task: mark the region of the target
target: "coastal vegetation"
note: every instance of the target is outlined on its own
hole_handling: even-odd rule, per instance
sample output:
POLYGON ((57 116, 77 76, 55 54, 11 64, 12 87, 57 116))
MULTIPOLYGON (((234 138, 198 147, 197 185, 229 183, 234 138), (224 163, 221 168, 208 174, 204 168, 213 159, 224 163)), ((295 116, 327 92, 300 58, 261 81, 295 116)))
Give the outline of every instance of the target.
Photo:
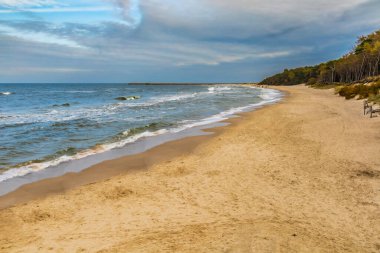
POLYGON ((273 85, 294 85, 302 83, 305 83, 309 85, 334 83, 352 83, 360 81, 367 78, 372 78, 378 76, 380 73, 380 30, 379 30, 369 35, 359 37, 355 47, 350 52, 339 59, 331 61, 314 66, 309 66, 292 69, 285 69, 284 72, 267 78, 261 82, 262 84, 273 85))
POLYGON ((378 95, 380 88, 380 82, 375 83, 370 85, 360 84, 341 86, 337 86, 335 89, 336 93, 340 95, 340 96, 344 96, 347 99, 355 98, 356 97, 359 99, 369 98, 372 100, 376 100, 380 96, 378 95))
POLYGON ((379 103, 380 79, 380 30, 369 35, 359 37, 354 47, 350 52, 339 59, 331 61, 314 66, 309 66, 292 69, 285 69, 283 72, 267 78, 263 80, 260 84, 271 85, 294 85, 303 83, 314 88, 330 88, 335 87, 337 94, 343 96, 347 99, 356 98, 360 99, 367 98, 371 101, 379 103))

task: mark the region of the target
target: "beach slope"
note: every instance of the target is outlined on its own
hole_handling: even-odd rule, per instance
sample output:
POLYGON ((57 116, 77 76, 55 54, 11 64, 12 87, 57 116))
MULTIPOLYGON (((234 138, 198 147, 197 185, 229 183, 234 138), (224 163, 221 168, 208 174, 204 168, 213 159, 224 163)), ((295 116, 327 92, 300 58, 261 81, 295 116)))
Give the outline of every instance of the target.
POLYGON ((304 86, 280 87, 288 96, 281 102, 231 120, 231 125, 215 129, 216 133, 184 154, 162 160, 147 169, 113 177, 107 180, 75 188, 64 193, 50 196, 0 211, 0 252, 235 252, 380 252, 380 117, 370 119, 362 115, 361 101, 348 101, 333 95, 332 91, 311 89, 304 86))

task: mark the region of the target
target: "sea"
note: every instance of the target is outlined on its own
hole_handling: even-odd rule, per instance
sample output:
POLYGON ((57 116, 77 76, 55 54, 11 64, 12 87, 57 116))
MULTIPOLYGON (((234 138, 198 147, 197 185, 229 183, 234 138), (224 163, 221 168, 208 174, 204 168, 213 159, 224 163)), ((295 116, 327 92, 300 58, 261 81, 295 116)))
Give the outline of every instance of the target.
POLYGON ((236 85, 142 85, 117 84, 0 84, 0 183, 12 179, 45 170, 54 170, 58 165, 96 155, 113 150, 133 148, 133 143, 162 135, 177 134, 195 127, 205 126, 228 119, 238 113, 251 110, 278 101, 281 97, 281 93, 275 90, 258 88, 250 86, 236 85))

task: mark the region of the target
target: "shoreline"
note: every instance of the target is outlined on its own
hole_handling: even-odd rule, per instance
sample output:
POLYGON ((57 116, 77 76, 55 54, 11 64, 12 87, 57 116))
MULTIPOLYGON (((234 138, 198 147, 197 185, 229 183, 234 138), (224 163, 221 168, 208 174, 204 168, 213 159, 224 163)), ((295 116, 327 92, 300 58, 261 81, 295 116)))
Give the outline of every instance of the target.
MULTIPOLYGON (((0 196, 0 211, 13 206, 35 200, 42 199, 49 196, 57 194, 63 194, 68 191, 78 187, 109 179, 113 177, 148 170, 152 165, 172 159, 185 154, 201 143, 209 139, 212 135, 195 136, 187 137, 177 140, 166 142, 143 152, 133 155, 128 155, 118 158, 104 161, 89 167, 79 172, 69 172, 61 176, 44 179, 23 185, 16 189, 4 195, 0 196), (105 169, 105 167, 111 167, 111 169, 105 169), (128 164, 126 169, 124 164, 128 164), (165 153, 164 157, 160 154, 165 153)), ((217 132, 211 132, 213 136, 217 132)))
MULTIPOLYGON (((0 252, 35 252, 39 251, 72 252, 296 252, 377 252, 380 248, 380 230, 379 207, 380 177, 379 138, 380 117, 370 119, 362 115, 362 101, 348 101, 333 95, 330 91, 310 89, 304 86, 277 87, 288 93, 285 99, 276 104, 246 113, 241 117, 229 119, 230 125, 214 129, 215 135, 189 138, 186 145, 180 141, 166 150, 157 151, 145 164, 150 169, 117 175, 109 179, 77 187, 61 194, 56 194, 13 207, 0 210, 0 252), (174 157, 163 159, 169 152, 179 152, 174 157), (155 158, 162 159, 150 164, 155 158)), ((121 160, 106 167, 117 170, 126 163, 121 160)))
MULTIPOLYGON (((126 173, 132 173, 147 169, 153 165, 188 153, 198 145, 220 134, 223 128, 236 122, 233 119, 245 116, 256 111, 282 102, 287 96, 286 92, 282 92, 277 98, 246 106, 251 108, 227 116, 227 119, 193 127, 189 129, 184 130, 185 133, 179 133, 177 137, 168 137, 157 145, 149 143, 149 140, 143 140, 142 143, 130 143, 142 151, 128 153, 114 157, 112 157, 112 152, 124 149, 130 145, 115 150, 111 150, 69 162, 69 167, 75 167, 82 160, 94 158, 95 162, 97 157, 111 151, 111 155, 95 163, 91 163, 83 168, 75 171, 67 171, 65 164, 54 166, 55 168, 47 168, 43 170, 22 176, 21 179, 15 178, 10 179, 11 183, 5 181, 5 185, 10 185, 11 190, 0 196, 0 210, 55 194, 60 194, 77 187, 108 179, 115 176, 126 173), (24 183, 23 177, 31 178, 28 183, 24 183), (15 180, 17 187, 13 187, 13 180, 15 180), (128 164, 127 168, 119 163, 128 164), (112 169, 103 169, 107 167, 112 167, 112 169), (57 169, 57 171, 48 171, 53 169, 57 169), (54 176, 56 172, 59 176, 54 176), (176 147, 180 147, 179 151, 176 147), (163 152, 166 155, 162 156, 163 152), (16 182, 21 181, 21 183, 16 182)), ((264 89, 267 90, 279 90, 275 88, 264 89)), ((257 88, 262 88, 255 85, 248 85, 257 88)))
MULTIPOLYGON (((60 87, 64 95, 61 106, 52 101, 40 107, 44 110, 29 115, 16 110, 14 115, 9 107, 9 113, 2 117, 6 147, 0 150, 4 157, 0 175, 0 195, 7 193, 3 188, 8 188, 9 180, 19 183, 28 182, 28 178, 35 180, 31 173, 42 174, 45 169, 60 170, 67 172, 76 172, 108 159, 102 153, 109 153, 109 159, 115 159, 115 152, 119 156, 132 154, 125 148, 143 139, 154 138, 165 135, 178 135, 192 128, 209 124, 229 118, 232 114, 247 110, 275 100, 278 95, 273 90, 256 89, 243 85, 231 85, 196 87, 192 86, 179 88, 172 86, 163 89, 134 87, 126 85, 117 85, 113 87, 79 87, 77 91, 65 86, 60 87), (147 96, 139 97, 142 101, 120 102, 110 102, 110 98, 121 94, 108 94, 117 90, 124 92, 147 92, 147 96), (106 96, 93 100, 105 100, 99 105, 87 107, 85 99, 91 100, 92 95, 88 95, 96 92, 106 96), (63 142, 62 147, 50 141, 51 137, 44 140, 44 135, 51 135, 63 142), (88 127, 89 131, 76 136, 76 131, 84 131, 88 127), (241 94, 245 101, 238 101, 236 94, 241 94), (54 108, 58 107, 71 107, 70 103, 62 104, 70 100, 74 108, 54 108), (11 137, 17 134, 20 130, 20 135, 13 141, 11 137), (32 141, 34 134, 43 136, 32 141), (77 169, 67 164, 72 163, 81 168, 77 169), (98 131, 97 124, 102 124, 102 131, 98 131), (180 101, 187 102, 184 107, 180 107, 180 101), (75 163, 77 160, 85 160, 90 162, 75 163), (77 99, 75 93, 85 94, 77 99), (45 124, 52 124, 48 126, 33 128, 45 124), (7 154, 11 149, 19 151, 7 154), (162 120, 155 116, 163 114, 162 120), (202 108, 196 109, 200 105, 207 105, 202 108), (62 138, 65 134, 69 134, 68 138, 62 138), (22 132, 23 123, 26 131, 22 132), (176 108, 181 109, 180 114, 176 108), (95 116, 96 120, 90 118, 95 116)), ((14 88, 15 101, 23 96, 22 90, 14 88)), ((38 101, 30 101, 34 104, 38 107, 38 101)), ((61 173, 52 173, 54 177, 61 173)), ((37 93, 38 97, 43 93, 37 93)))
MULTIPOLYGON (((142 138, 132 143, 130 143, 120 148, 117 148, 92 154, 88 156, 81 158, 60 163, 60 164, 29 173, 25 175, 16 177, 0 182, 0 198, 5 195, 10 193, 25 185, 27 185, 41 181, 63 176, 66 174, 77 174, 85 170, 104 162, 117 159, 128 156, 138 155, 165 143, 178 140, 189 137, 208 135, 207 131, 203 131, 204 127, 196 127, 187 129, 178 133, 166 133, 154 136, 142 138)), ((214 124, 210 124, 210 126, 217 126, 223 124, 216 123, 214 124)))

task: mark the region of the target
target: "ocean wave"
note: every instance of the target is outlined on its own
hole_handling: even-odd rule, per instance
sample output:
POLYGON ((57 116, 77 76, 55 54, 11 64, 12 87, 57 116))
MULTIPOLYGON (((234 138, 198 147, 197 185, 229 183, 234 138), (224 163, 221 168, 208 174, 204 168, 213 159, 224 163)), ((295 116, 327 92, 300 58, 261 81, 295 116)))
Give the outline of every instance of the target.
POLYGON ((218 92, 228 91, 232 90, 232 87, 224 86, 218 86, 214 87, 209 87, 208 89, 209 93, 213 93, 218 92))
POLYGON ((100 107, 96 108, 78 108, 72 109, 65 104, 57 106, 52 106, 57 109, 49 109, 42 113, 14 114, 4 114, 0 119, 0 124, 2 124, 2 127, 10 127, 19 125, 24 124, 43 123, 54 122, 61 122, 68 121, 85 118, 91 119, 95 119, 109 115, 115 114, 119 108, 124 107, 123 103, 116 103, 114 104, 104 105, 100 107))
POLYGON ((196 97, 200 93, 187 94, 171 95, 159 97, 155 97, 145 102, 135 102, 136 100, 125 102, 120 102, 111 104, 103 105, 99 107, 87 108, 67 109, 70 107, 65 104, 58 106, 53 106, 58 109, 49 110, 43 113, 14 114, 5 114, 0 116, 0 124, 2 123, 4 127, 22 124, 56 122, 61 122, 84 118, 89 118, 93 119, 115 114, 120 110, 124 108, 140 108, 153 106, 164 103, 169 102, 185 100, 187 99, 196 97))
POLYGON ((66 93, 94 93, 97 91, 89 90, 74 90, 70 91, 63 91, 66 93))
POLYGON ((187 94, 182 94, 170 95, 158 97, 154 97, 149 101, 145 104, 151 105, 155 105, 163 103, 176 101, 180 101, 192 98, 194 98, 199 95, 201 94, 199 93, 189 93, 187 94))
POLYGON ((172 95, 168 95, 160 97, 154 97, 148 101, 146 102, 140 103, 126 104, 132 107, 141 106, 150 106, 168 102, 179 101, 187 100, 193 98, 197 98, 203 96, 207 96, 210 94, 210 90, 212 94, 214 92, 223 92, 232 90, 232 88, 231 87, 223 86, 219 86, 217 87, 212 87, 208 88, 208 92, 199 92, 180 94, 172 95))
POLYGON ((272 97, 268 94, 262 94, 257 96, 261 98, 264 100, 272 99, 270 98, 272 97))
POLYGON ((201 94, 202 93, 192 93, 190 94, 168 95, 159 97, 153 97, 147 101, 145 102, 131 102, 123 103, 119 106, 123 107, 136 108, 141 108, 154 106, 170 102, 180 101, 192 98, 194 98, 201 94))
POLYGON ((258 97, 266 101, 268 100, 272 100, 273 98, 280 97, 282 93, 276 90, 270 89, 258 88, 254 88, 260 90, 260 95, 259 93, 258 97))
POLYGON ((2 95, 6 96, 14 94, 15 93, 9 92, 0 92, 0 95, 2 95))
MULTIPOLYGON (((8 124, 0 125, 0 129, 12 128, 21 127, 33 124, 34 123, 26 123, 20 122, 22 123, 8 124)), ((3 119, 7 119, 11 117, 9 116, 0 116, 0 120, 3 119)))
POLYGON ((45 91, 43 92, 54 93, 59 93, 57 94, 62 93, 94 93, 97 91, 91 90, 48 90, 50 91, 45 91))
POLYGON ((1 115, 0 113, 0 119, 6 119, 11 117, 12 116, 6 115, 1 115))
MULTIPOLYGON (((93 119, 115 114, 124 108, 144 108, 174 102, 184 101, 210 95, 209 94, 209 89, 214 88, 212 92, 219 93, 231 90, 233 88, 221 86, 221 87, 210 87, 207 92, 198 92, 159 96, 155 96, 146 101, 140 102, 133 100, 104 105, 92 108, 71 108, 69 103, 57 105, 53 105, 54 109, 39 113, 17 114, 5 114, 0 116, 0 123, 4 127, 21 124, 56 122, 61 122, 84 118, 89 118, 93 119)), ((73 91, 64 91, 68 93, 73 91)), ((80 92, 88 92, 86 91, 77 91, 80 92)))
MULTIPOLYGON (((68 148, 64 150, 57 152, 54 156, 61 154, 63 154, 55 159, 47 160, 49 157, 36 161, 20 165, 16 167, 8 169, 0 175, 0 182, 3 182, 12 178, 20 177, 46 169, 50 167, 53 167, 63 163, 72 161, 84 158, 93 155, 105 152, 114 149, 123 147, 128 144, 133 143, 143 138, 147 138, 170 132, 168 129, 162 129, 154 131, 149 130, 132 135, 122 140, 113 143, 101 144, 97 145, 92 148, 76 152, 76 148, 68 148)), ((130 135, 131 131, 125 131, 125 135, 130 135)))
POLYGON ((233 90, 233 87, 225 86, 218 86, 214 87, 209 87, 206 92, 203 91, 191 93, 178 94, 174 95, 168 95, 160 97, 154 97, 149 100, 148 102, 125 104, 131 107, 146 106, 150 106, 168 102, 179 101, 187 100, 192 98, 196 98, 204 96, 209 96, 211 92, 212 93, 224 93, 224 92, 233 90))
POLYGON ((277 92, 275 92, 270 95, 268 95, 267 99, 257 103, 252 104, 245 106, 234 108, 224 111, 220 113, 201 120, 199 121, 193 121, 189 120, 183 121, 184 125, 181 127, 174 130, 176 131, 181 131, 190 128, 202 126, 211 124, 223 121, 229 119, 231 116, 257 108, 268 104, 274 103, 280 100, 281 98, 281 93, 277 92))
MULTIPOLYGON (((263 101, 245 106, 230 109, 203 119, 201 120, 187 120, 180 122, 176 126, 172 124, 164 122, 159 122, 148 124, 148 125, 132 129, 128 129, 122 132, 110 143, 99 144, 89 149, 79 151, 74 148, 70 148, 57 152, 53 157, 55 159, 46 160, 52 157, 48 157, 41 161, 29 163, 17 167, 11 168, 0 174, 0 183, 15 177, 20 177, 35 172, 41 171, 45 169, 59 165, 59 164, 84 158, 93 155, 105 152, 113 149, 125 147, 127 145, 142 139, 169 133, 178 133, 190 128, 203 126, 219 122, 225 120, 238 113, 251 110, 262 106, 268 104, 276 102, 281 99, 281 92, 270 90, 262 90, 260 96, 264 96, 263 101)), ((171 99, 180 98, 172 96, 171 99)))

